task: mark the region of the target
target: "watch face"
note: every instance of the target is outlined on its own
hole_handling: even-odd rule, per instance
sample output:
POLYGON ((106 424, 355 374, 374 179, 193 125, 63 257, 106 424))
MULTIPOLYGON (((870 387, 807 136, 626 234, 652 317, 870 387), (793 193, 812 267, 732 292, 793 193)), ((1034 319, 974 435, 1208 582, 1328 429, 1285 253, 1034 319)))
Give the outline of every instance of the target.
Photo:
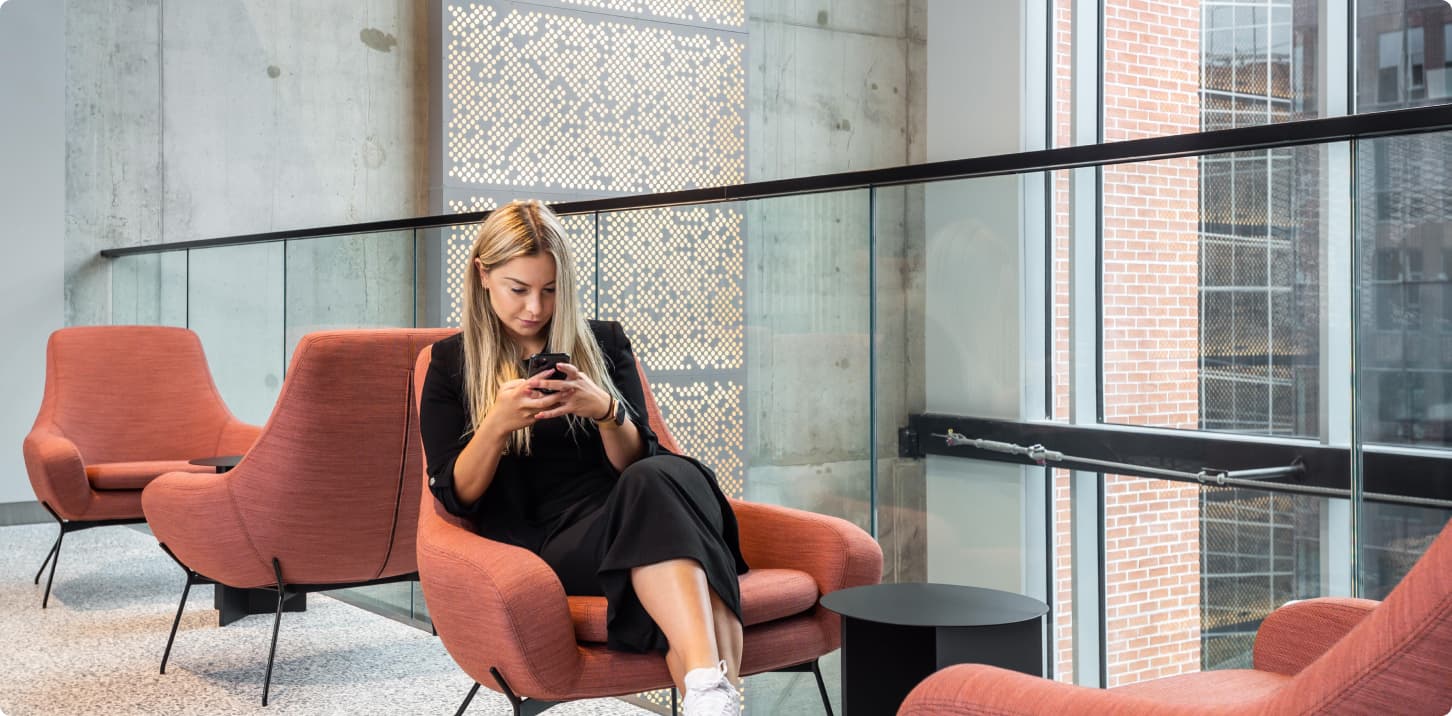
POLYGON ((623 401, 616 400, 616 409, 614 417, 614 420, 617 425, 623 425, 626 415, 626 409, 623 401))

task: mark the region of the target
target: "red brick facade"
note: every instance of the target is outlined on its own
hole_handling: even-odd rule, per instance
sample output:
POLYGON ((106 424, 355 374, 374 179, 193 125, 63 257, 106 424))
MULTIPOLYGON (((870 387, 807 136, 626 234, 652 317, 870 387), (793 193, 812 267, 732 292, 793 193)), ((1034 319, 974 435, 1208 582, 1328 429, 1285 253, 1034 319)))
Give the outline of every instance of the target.
MULTIPOLYGON (((1104 418, 1106 422, 1175 428, 1198 428, 1199 279, 1199 168, 1194 158, 1105 168, 1103 174, 1103 240, 1102 249, 1104 418)), ((1106 481, 1106 628, 1110 686, 1200 670, 1200 570, 1198 486, 1111 476, 1106 481)), ((1200 12, 1199 3, 1110 0, 1104 6, 1104 141, 1116 141, 1197 131, 1200 124, 1200 12)), ((1056 207, 1054 275, 1055 419, 1068 418, 1068 176, 1055 176, 1056 207)), ((1068 477, 1055 479, 1056 587, 1056 673, 1061 680, 1072 679, 1068 477)), ((1058 144, 1069 144, 1070 17, 1066 2, 1059 0, 1055 10, 1056 133, 1058 144)))

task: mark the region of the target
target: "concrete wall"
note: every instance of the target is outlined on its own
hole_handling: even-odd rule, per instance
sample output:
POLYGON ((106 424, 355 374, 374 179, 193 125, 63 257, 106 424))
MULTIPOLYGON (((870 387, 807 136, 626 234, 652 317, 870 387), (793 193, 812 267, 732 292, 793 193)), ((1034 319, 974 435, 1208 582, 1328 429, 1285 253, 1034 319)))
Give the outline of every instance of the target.
POLYGON ((49 333, 63 324, 62 276, 63 272, 65 107, 64 4, 53 0, 11 0, 0 5, 0 103, 6 107, 0 114, 0 205, 0 285, 4 285, 6 299, 0 307, 0 334, 5 337, 0 359, 0 444, 8 448, 0 453, 0 524, 6 523, 6 504, 34 500, 19 447, 37 415, 43 388, 46 340, 49 333))
MULTIPOLYGON (((875 437, 869 418, 869 284, 871 217, 867 191, 756 202, 747 205, 747 498, 802 507, 869 524, 869 439, 879 440, 881 490, 880 536, 921 518, 921 477, 908 465, 900 486, 896 483, 895 426, 903 424, 912 396, 921 396, 921 361, 912 358, 922 322, 908 317, 911 304, 903 287, 916 272, 904 262, 922 254, 912 246, 920 240, 920 193, 900 189, 880 192, 875 227, 879 277, 878 356, 880 429, 875 437), (906 511, 891 508, 894 499, 910 504, 906 511)), ((898 165, 922 160, 923 1, 782 3, 749 1, 748 181, 898 165)), ((898 549, 885 541, 888 575, 921 572, 921 549, 898 549)), ((912 536, 916 530, 905 526, 898 534, 912 536)))
POLYGON ((427 51, 424 4, 404 0, 225 0, 204 3, 76 0, 66 6, 67 107, 66 323, 76 325, 111 322, 113 296, 125 297, 119 318, 175 315, 177 301, 190 306, 186 319, 201 335, 225 399, 244 420, 264 421, 277 392, 290 348, 303 332, 331 326, 396 325, 413 320, 412 243, 407 236, 383 236, 193 253, 190 283, 155 299, 143 286, 175 272, 157 265, 134 273, 122 263, 118 272, 96 253, 103 248, 410 216, 424 212, 427 162, 427 51), (143 305, 151 299, 167 303, 157 309, 143 305), (290 289, 284 314, 283 286, 290 289))

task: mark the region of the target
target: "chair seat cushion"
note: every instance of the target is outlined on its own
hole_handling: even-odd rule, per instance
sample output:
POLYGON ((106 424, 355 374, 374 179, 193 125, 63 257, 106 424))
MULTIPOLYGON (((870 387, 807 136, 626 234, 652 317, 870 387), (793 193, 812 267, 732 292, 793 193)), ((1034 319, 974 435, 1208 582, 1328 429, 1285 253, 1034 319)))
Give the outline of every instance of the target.
POLYGON ((1166 704, 1231 705, 1256 701, 1290 682, 1292 677, 1272 672, 1249 669, 1225 669, 1161 678, 1113 688, 1112 692, 1128 694, 1166 704))
MULTIPOLYGON (((789 569, 753 569, 740 577, 740 585, 744 626, 752 626, 799 614, 815 607, 819 596, 816 583, 806 572, 789 569)), ((605 597, 570 597, 568 601, 577 642, 603 643, 607 641, 606 615, 607 605, 605 597)))
POLYGON ((153 461, 100 463, 86 465, 85 471, 92 488, 98 490, 141 490, 157 476, 170 472, 215 473, 215 468, 195 465, 183 460, 161 460, 153 461))

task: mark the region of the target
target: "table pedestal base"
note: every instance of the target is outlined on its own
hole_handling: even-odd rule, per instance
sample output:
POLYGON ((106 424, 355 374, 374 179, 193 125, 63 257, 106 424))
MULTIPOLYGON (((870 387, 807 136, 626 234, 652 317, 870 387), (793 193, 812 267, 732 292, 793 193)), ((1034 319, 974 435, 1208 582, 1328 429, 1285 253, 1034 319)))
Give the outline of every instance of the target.
MULTIPOLYGON (((277 593, 275 589, 242 589, 216 584, 214 588, 214 606, 218 611, 218 623, 219 627, 228 625, 246 616, 254 614, 275 614, 277 607, 277 593)), ((283 612, 306 612, 306 593, 299 592, 287 596, 283 603, 283 612)))
POLYGON ((845 617, 842 621, 842 660, 843 716, 874 716, 895 714, 913 687, 939 669, 958 663, 982 663, 1038 676, 1042 676, 1042 618, 1007 624, 963 627, 901 626, 845 617))

